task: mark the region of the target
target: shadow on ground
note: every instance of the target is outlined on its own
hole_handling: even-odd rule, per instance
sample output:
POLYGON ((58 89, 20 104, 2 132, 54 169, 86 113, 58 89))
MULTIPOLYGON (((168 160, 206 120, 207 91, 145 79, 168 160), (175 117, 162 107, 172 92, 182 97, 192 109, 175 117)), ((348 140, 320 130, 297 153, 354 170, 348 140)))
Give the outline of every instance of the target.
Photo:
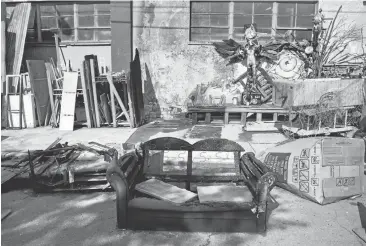
MULTIPOLYGON (((177 246, 194 245, 244 245, 250 242, 263 239, 264 235, 241 233, 195 233, 173 232, 161 232, 141 231, 135 232, 128 230, 124 231, 116 229, 115 196, 113 192, 105 193, 79 194, 67 194, 63 193, 35 195, 30 191, 4 193, 2 197, 2 207, 12 209, 12 214, 2 222, 2 245, 88 245, 92 246, 103 245, 173 245, 177 246)), ((270 231, 286 230, 290 227, 306 228, 308 223, 282 218, 270 218, 270 231)), ((273 211, 285 213, 280 207, 273 211)))

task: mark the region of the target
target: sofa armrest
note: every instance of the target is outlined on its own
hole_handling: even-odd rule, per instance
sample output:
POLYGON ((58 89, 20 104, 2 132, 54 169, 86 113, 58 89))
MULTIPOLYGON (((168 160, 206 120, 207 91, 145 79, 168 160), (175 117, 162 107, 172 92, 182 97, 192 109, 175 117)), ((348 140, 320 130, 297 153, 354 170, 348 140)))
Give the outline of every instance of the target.
POLYGON ((138 156, 135 155, 135 153, 128 153, 120 158, 118 162, 118 155, 116 152, 113 157, 107 170, 106 175, 108 181, 116 192, 116 198, 117 220, 117 227, 121 229, 127 229, 127 222, 128 202, 130 199, 129 193, 131 187, 134 183, 139 170, 138 156))

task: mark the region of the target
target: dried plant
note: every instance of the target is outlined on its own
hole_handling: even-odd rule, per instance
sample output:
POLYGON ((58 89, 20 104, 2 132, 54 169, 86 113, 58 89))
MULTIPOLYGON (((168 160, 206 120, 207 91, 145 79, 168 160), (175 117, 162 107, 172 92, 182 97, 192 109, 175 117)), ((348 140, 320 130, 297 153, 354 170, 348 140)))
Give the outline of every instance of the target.
POLYGON ((347 24, 346 18, 337 18, 343 6, 340 6, 334 18, 331 22, 325 34, 320 43, 318 57, 316 57, 316 61, 314 64, 314 71, 317 71, 317 76, 320 77, 323 70, 323 66, 327 64, 337 64, 337 65, 355 62, 365 58, 365 54, 349 54, 347 49, 352 43, 357 42, 362 42, 362 28, 361 28, 353 22, 347 24))

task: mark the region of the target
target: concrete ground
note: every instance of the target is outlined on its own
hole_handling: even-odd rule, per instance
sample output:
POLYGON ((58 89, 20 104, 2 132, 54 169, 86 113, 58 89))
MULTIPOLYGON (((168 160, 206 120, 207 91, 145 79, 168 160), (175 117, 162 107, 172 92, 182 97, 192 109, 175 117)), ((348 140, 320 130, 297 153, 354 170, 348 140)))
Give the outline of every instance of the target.
MULTIPOLYGON (((266 235, 242 233, 194 233, 172 232, 124 231, 116 229, 115 196, 113 192, 75 193, 34 194, 31 190, 16 190, 1 194, 1 205, 3 210, 9 208, 14 212, 2 222, 2 245, 126 245, 130 246, 147 245, 175 245, 179 246, 188 245, 206 246, 211 245, 339 245, 366 245, 352 232, 353 228, 361 227, 360 217, 358 212, 357 201, 366 204, 366 196, 350 200, 345 200, 332 204, 322 206, 298 197, 280 188, 276 187, 271 193, 279 205, 272 204, 266 235)), ((162 136, 172 136, 184 138, 191 143, 203 138, 217 136, 234 140, 242 144, 245 149, 257 153, 287 138, 278 133, 243 133, 239 125, 230 125, 217 129, 206 127, 193 127, 188 121, 180 120, 146 125, 136 130, 127 128, 81 129, 71 132, 61 132, 57 129, 47 128, 40 128, 17 131, 2 131, 2 150, 14 150, 23 151, 29 149, 44 149, 59 136, 63 138, 61 142, 67 141, 71 143, 95 141, 117 147, 123 142, 135 143, 162 136)))

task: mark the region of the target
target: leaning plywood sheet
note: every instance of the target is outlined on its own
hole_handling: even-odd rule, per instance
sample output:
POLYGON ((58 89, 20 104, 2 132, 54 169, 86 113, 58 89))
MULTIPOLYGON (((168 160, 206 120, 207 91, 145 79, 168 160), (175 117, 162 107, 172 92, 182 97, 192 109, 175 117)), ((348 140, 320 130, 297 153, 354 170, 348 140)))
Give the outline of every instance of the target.
POLYGON ((72 131, 74 127, 74 123, 75 107, 76 97, 78 78, 78 72, 65 72, 64 75, 64 79, 62 97, 61 105, 60 124, 60 130, 67 130, 72 131))
POLYGON ((31 3, 20 3, 16 5, 16 6, 13 12, 9 25, 7 29, 6 44, 6 65, 7 63, 6 72, 8 74, 19 74, 21 66, 24 51, 25 39, 26 37, 28 24, 31 12, 31 3))
POLYGON ((217 185, 215 186, 198 186, 197 189, 199 199, 200 203, 213 203, 211 202, 220 203, 243 203, 252 202, 253 197, 247 186, 222 185, 217 185))
POLYGON ((151 179, 144 182, 137 184, 135 189, 140 192, 143 193, 147 194, 154 197, 177 204, 181 204, 193 199, 197 196, 195 193, 182 189, 170 184, 168 184, 156 179, 151 179))
POLYGON ((48 85, 48 81, 45 63, 43 60, 26 60, 27 64, 29 75, 31 85, 32 93, 35 97, 38 122, 40 126, 43 126, 44 124, 48 109, 49 99, 48 85))

